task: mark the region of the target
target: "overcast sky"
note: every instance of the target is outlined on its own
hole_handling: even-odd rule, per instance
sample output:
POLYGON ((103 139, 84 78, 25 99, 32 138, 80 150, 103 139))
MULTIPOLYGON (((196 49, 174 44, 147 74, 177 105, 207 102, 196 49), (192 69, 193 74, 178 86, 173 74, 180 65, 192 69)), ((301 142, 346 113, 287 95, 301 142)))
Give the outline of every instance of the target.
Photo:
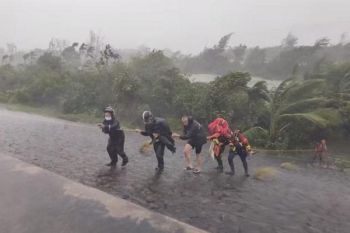
POLYGON ((104 42, 109 43, 115 48, 135 48, 141 45, 159 49, 181 50, 185 53, 198 53, 205 46, 213 46, 223 35, 234 32, 229 45, 233 46, 241 43, 251 46, 269 46, 278 45, 281 41, 290 31, 299 38, 299 44, 312 44, 317 39, 324 36, 331 38, 331 43, 338 43, 343 32, 348 32, 350 38, 350 0, 0 0, 0 47, 6 47, 6 43, 15 43, 19 49, 47 48, 51 38, 65 39, 71 42, 83 42, 87 41, 90 29, 105 37, 104 42))

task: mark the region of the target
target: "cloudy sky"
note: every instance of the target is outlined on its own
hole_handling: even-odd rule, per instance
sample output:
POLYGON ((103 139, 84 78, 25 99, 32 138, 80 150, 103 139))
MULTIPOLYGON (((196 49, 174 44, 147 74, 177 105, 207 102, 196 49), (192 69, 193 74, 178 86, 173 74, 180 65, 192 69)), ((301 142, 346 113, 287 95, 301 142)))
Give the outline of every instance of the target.
POLYGON ((332 43, 338 43, 343 32, 348 32, 350 37, 350 0, 0 0, 0 47, 6 47, 6 43, 15 43, 19 49, 47 48, 51 38, 65 39, 71 42, 83 42, 87 41, 90 29, 104 37, 104 42, 110 43, 114 48, 135 48, 141 45, 159 49, 168 48, 172 50, 180 50, 186 53, 198 53, 205 46, 212 46, 224 35, 234 31, 230 44, 232 46, 242 43, 251 46, 267 46, 278 45, 281 41, 290 31, 299 38, 299 44, 311 44, 320 37, 328 36, 332 43))

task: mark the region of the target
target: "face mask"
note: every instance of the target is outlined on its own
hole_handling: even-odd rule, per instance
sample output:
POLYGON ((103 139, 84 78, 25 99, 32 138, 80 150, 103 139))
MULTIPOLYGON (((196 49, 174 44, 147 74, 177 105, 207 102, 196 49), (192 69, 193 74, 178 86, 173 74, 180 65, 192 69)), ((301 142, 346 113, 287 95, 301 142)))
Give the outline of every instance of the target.
POLYGON ((110 120, 113 118, 109 117, 105 117, 105 120, 109 121, 110 120))

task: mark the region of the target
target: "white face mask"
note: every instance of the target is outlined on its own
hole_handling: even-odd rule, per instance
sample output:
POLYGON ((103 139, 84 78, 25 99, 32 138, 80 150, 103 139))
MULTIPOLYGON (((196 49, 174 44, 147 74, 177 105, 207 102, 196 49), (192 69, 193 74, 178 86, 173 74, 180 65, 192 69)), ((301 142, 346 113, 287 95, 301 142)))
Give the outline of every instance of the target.
POLYGON ((110 120, 113 118, 109 117, 105 117, 105 120, 109 121, 110 120))

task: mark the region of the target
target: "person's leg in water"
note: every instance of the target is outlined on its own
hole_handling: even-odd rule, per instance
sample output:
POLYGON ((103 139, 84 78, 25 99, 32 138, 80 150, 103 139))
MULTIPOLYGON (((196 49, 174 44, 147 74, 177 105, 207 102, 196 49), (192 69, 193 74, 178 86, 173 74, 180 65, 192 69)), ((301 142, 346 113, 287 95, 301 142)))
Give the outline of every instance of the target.
POLYGON ((318 156, 318 155, 317 151, 314 155, 313 162, 314 163, 318 156))
POLYGON ((121 166, 126 166, 126 165, 129 161, 128 157, 126 156, 126 152, 125 154, 123 147, 122 149, 118 148, 117 152, 120 157, 122 158, 122 162, 121 166))
POLYGON ((247 152, 245 151, 240 151, 242 152, 238 152, 238 154, 242 162, 245 172, 245 176, 248 177, 250 176, 248 172, 248 165, 246 160, 247 156, 247 152))
POLYGON ((223 168, 222 155, 225 149, 225 145, 224 145, 220 146, 220 148, 219 155, 217 156, 215 156, 215 158, 218 164, 218 167, 216 168, 219 172, 223 172, 223 168))
POLYGON ((202 145, 200 146, 195 146, 196 155, 197 165, 193 172, 196 173, 200 173, 202 168, 202 157, 201 153, 202 149, 202 145))
POLYGON ((122 162, 121 166, 125 166, 129 161, 124 150, 125 138, 125 136, 124 131, 121 136, 118 139, 117 145, 119 145, 116 148, 117 154, 122 158, 122 162))
POLYGON ((109 139, 107 147, 107 151, 110 157, 111 161, 110 163, 106 164, 106 166, 116 166, 116 165, 118 161, 118 156, 115 143, 113 142, 109 139))
POLYGON ((169 149, 173 154, 176 153, 176 149, 174 141, 175 140, 170 137, 171 138, 169 138, 165 136, 160 136, 158 137, 161 142, 168 148, 166 149, 169 149))
POLYGON ((155 169, 155 171, 160 172, 162 172, 164 169, 164 154, 165 146, 161 141, 157 141, 153 143, 154 147, 154 150, 157 158, 158 164, 158 165, 155 169))
POLYGON ((192 160, 191 155, 191 153, 193 146, 188 143, 185 146, 184 151, 184 155, 186 160, 187 168, 186 166, 185 170, 193 170, 192 160))
POLYGON ((319 154, 319 166, 322 166, 323 165, 323 161, 321 160, 323 160, 323 156, 322 152, 320 153, 319 154))
POLYGON ((234 151, 230 150, 229 153, 228 158, 228 162, 230 166, 231 171, 230 172, 226 172, 226 174, 230 175, 234 175, 235 173, 234 163, 233 161, 234 157, 238 154, 234 151))

